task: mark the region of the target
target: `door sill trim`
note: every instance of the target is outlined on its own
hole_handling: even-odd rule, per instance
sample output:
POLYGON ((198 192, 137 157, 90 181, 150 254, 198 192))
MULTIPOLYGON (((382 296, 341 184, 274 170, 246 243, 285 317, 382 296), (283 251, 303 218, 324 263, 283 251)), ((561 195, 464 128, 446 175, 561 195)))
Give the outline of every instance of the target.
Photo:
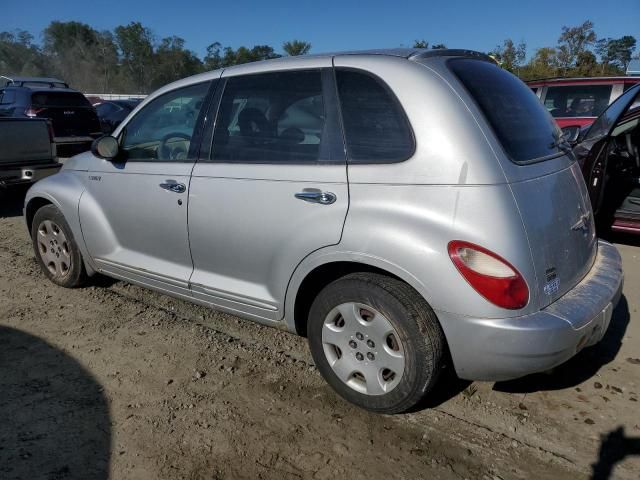
POLYGON ((101 273, 110 274, 115 269, 114 273, 126 278, 128 274, 136 275, 169 285, 169 286, 187 289, 189 288, 188 281, 166 276, 140 268, 133 267, 109 260, 94 258, 94 261, 97 267, 97 271, 101 273), (119 274, 117 271, 124 272, 119 274))
POLYGON ((193 293, 198 294, 216 299, 233 302, 238 304, 252 307, 271 312, 275 312, 278 310, 277 306, 270 303, 265 302, 220 290, 210 288, 200 284, 193 283, 190 285, 193 293))

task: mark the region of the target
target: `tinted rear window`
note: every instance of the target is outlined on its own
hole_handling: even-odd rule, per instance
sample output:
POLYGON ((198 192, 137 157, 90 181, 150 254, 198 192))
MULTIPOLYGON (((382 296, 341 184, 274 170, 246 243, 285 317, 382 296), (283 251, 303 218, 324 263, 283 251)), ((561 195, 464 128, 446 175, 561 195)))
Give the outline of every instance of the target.
POLYGON ((518 78, 492 63, 471 59, 452 59, 448 65, 470 93, 486 117, 511 160, 517 163, 527 163, 562 153, 557 143, 562 134, 554 120, 542 105, 537 96, 518 78))
POLYGON ((91 105, 83 94, 75 92, 38 92, 32 94, 32 104, 47 107, 90 107, 91 105))
POLYGON ((400 162, 410 157, 415 150, 413 135, 406 117, 398 101, 385 84, 380 80, 367 73, 338 69, 336 75, 349 160, 353 163, 369 163, 400 162))

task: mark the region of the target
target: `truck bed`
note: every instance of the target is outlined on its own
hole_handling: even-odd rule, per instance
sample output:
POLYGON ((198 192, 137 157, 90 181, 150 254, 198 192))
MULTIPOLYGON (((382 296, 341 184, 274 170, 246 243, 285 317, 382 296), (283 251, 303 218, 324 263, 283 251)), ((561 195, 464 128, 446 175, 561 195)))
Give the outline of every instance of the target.
POLYGON ((56 160, 55 145, 52 140, 48 121, 44 119, 16 118, 0 118, 0 185, 6 185, 18 183, 30 183, 57 172, 62 165, 56 160))

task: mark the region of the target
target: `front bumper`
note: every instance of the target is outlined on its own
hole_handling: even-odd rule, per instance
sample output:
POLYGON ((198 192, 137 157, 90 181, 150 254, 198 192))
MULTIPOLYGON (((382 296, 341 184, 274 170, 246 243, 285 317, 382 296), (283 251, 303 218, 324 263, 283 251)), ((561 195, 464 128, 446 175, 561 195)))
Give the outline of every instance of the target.
POLYGON ((437 312, 449 345, 455 369, 460 378, 471 380, 496 381, 513 379, 537 372, 548 370, 568 360, 583 348, 594 344, 601 340, 608 328, 613 310, 621 296, 623 279, 621 258, 616 248, 608 242, 600 240, 594 265, 582 281, 557 301, 540 311, 529 315, 504 319, 480 319, 464 317, 446 312, 437 312))
POLYGON ((3 169, 0 164, 0 186, 6 186, 33 183, 41 179, 54 174, 58 172, 62 166, 62 164, 56 162, 43 165, 37 165, 16 167, 12 167, 8 169, 3 169))

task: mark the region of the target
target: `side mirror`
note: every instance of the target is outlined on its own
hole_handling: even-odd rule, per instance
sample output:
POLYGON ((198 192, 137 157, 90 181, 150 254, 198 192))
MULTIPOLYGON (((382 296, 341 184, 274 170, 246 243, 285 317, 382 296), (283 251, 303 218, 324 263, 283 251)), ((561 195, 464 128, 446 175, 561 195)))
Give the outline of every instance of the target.
POLYGON ((581 127, 578 125, 574 125, 565 127, 561 129, 565 139, 569 144, 574 145, 577 143, 581 132, 581 127))
POLYGON ((91 148, 91 151, 96 157, 108 160, 112 160, 118 155, 119 151, 119 145, 117 139, 111 136, 103 136, 93 141, 91 148))

